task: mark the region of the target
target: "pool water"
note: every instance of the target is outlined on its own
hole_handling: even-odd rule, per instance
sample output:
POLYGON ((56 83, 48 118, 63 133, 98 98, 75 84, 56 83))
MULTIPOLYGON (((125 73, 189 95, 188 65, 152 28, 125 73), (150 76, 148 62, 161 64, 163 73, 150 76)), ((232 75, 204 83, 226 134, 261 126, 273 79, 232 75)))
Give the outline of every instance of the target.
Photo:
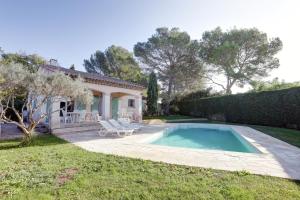
POLYGON ((238 134, 232 130, 228 129, 229 130, 224 130, 208 128, 178 128, 173 130, 165 132, 162 137, 159 138, 152 142, 152 144, 162 145, 167 146, 180 147, 200 149, 207 149, 220 150, 240 152, 255 153, 259 153, 259 151, 247 141, 238 134))

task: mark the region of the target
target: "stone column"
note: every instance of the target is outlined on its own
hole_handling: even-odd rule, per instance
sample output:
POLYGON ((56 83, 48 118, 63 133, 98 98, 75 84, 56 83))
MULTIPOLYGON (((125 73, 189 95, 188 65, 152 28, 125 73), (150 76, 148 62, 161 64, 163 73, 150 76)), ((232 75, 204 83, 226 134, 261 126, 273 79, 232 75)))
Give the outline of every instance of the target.
POLYGON ((143 113, 142 108, 142 95, 137 96, 135 97, 137 105, 136 106, 136 111, 139 117, 139 122, 142 122, 142 111, 143 113))
POLYGON ((111 117, 111 94, 109 93, 103 93, 102 98, 102 119, 110 119, 111 117))
POLYGON ((49 119, 49 123, 51 131, 52 130, 56 128, 60 128, 60 111, 58 111, 55 110, 59 110, 60 108, 60 101, 57 99, 60 99, 56 97, 56 98, 52 100, 51 105, 50 113, 51 112, 49 119), (54 112, 53 111, 57 111, 54 112))

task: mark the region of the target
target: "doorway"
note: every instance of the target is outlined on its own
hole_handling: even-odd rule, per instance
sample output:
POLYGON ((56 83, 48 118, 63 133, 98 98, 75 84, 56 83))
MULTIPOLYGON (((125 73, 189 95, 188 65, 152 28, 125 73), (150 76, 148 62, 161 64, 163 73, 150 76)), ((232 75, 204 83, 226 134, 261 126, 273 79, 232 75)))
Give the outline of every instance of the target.
POLYGON ((117 98, 112 98, 112 117, 113 119, 117 119, 118 117, 118 112, 119 102, 119 98, 115 97, 117 98))

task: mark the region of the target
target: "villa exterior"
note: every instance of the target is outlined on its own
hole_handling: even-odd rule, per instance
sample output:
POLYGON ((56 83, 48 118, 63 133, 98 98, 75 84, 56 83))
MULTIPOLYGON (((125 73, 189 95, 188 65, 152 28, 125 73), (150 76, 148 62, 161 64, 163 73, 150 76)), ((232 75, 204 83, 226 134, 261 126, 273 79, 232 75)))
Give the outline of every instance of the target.
POLYGON ((123 117, 130 118, 131 120, 140 122, 142 119, 142 91, 144 87, 140 85, 126 81, 101 75, 78 71, 73 69, 67 69, 62 67, 51 65, 44 65, 39 68, 44 73, 52 73, 58 71, 62 72, 69 76, 75 77, 79 76, 84 79, 84 84, 93 92, 93 101, 92 105, 82 105, 82 103, 74 101, 66 97, 56 97, 60 100, 48 103, 42 108, 42 111, 50 113, 55 110, 62 109, 60 112, 55 112, 51 114, 45 119, 44 123, 48 124, 51 129, 61 128, 67 124, 78 124, 86 122, 96 122, 99 118, 104 119, 123 117))

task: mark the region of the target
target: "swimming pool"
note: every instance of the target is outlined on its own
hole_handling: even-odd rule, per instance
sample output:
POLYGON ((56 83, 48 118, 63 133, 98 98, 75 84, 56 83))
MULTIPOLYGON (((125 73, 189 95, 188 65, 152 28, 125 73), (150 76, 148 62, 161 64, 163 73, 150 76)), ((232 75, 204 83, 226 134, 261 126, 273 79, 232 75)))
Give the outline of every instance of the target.
POLYGON ((160 136, 150 143, 152 144, 176 147, 181 147, 199 149, 204 149, 219 150, 240 152, 253 153, 260 153, 257 149, 235 131, 229 127, 207 124, 209 125, 178 125, 178 126, 166 129, 160 136))

